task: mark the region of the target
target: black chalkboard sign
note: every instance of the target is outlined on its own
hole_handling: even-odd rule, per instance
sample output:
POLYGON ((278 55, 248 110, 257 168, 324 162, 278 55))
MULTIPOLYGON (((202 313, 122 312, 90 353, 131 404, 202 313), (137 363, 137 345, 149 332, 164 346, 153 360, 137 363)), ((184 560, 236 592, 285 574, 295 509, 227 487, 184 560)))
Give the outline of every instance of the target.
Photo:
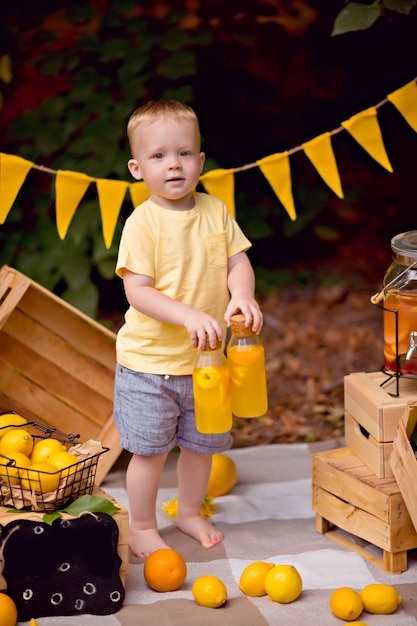
POLYGON ((72 519, 57 519, 51 525, 26 519, 14 520, 1 528, 0 548, 3 552, 4 566, 3 575, 7 583, 7 592, 16 603, 19 621, 29 621, 31 617, 54 616, 86 614, 103 615, 115 613, 121 608, 124 600, 124 588, 119 575, 121 559, 117 552, 119 530, 116 522, 109 514, 95 513, 72 519))

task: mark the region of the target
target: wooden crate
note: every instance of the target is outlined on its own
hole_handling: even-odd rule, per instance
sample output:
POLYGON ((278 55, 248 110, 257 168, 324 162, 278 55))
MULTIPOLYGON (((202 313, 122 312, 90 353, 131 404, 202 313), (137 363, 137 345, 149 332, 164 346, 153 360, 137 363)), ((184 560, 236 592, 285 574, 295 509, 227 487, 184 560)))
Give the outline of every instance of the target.
MULTIPOLYGON (((119 510, 112 516, 116 522, 119 530, 117 549, 118 554, 122 561, 119 572, 121 581, 124 587, 129 563, 129 522, 128 511, 112 497, 100 488, 96 487, 92 494, 99 497, 104 497, 110 500, 119 510)), ((32 521, 43 521, 43 513, 37 512, 27 512, 25 513, 12 511, 10 508, 0 506, 0 528, 10 522, 15 520, 26 519, 32 521)), ((4 579, 0 576, 0 589, 4 589, 4 583, 4 579)), ((72 519, 70 515, 62 512, 62 518, 67 519, 72 519)), ((0 558, 0 566, 1 564, 1 556, 0 558)))
POLYGON ((312 503, 316 516, 316 530, 349 549, 359 554, 373 564, 391 573, 401 573, 407 569, 407 551, 417 547, 417 534, 398 485, 394 478, 378 478, 348 447, 316 453, 312 457, 312 503), (382 550, 381 558, 368 549, 372 545, 382 550), (338 529, 345 531, 351 537, 343 535, 338 529))
POLYGON ((389 457, 392 450, 392 444, 397 428, 405 409, 417 400, 417 379, 403 379, 399 380, 399 397, 389 395, 396 392, 396 383, 394 379, 389 380, 382 372, 364 373, 360 372, 347 375, 344 380, 345 392, 344 402, 345 406, 345 436, 346 444, 379 478, 394 477, 389 461, 389 457))
POLYGON ((99 440, 109 451, 101 457, 96 474, 96 484, 100 484, 121 452, 118 435, 113 418, 113 394, 115 363, 115 334, 13 268, 4 265, 0 270, 0 412, 13 410, 30 420, 49 426, 67 434, 79 434, 81 442, 90 439, 99 440))
POLYGON ((410 442, 410 438, 416 429, 417 423, 417 403, 406 408, 398 425, 396 434, 394 438, 392 451, 390 457, 390 463, 393 473, 398 484, 415 528, 417 531, 417 460, 410 442))
POLYGON ((350 448, 375 474, 378 478, 389 478, 394 476, 390 464, 389 459, 393 446, 393 442, 379 442, 371 435, 345 410, 344 425, 346 446, 350 448))

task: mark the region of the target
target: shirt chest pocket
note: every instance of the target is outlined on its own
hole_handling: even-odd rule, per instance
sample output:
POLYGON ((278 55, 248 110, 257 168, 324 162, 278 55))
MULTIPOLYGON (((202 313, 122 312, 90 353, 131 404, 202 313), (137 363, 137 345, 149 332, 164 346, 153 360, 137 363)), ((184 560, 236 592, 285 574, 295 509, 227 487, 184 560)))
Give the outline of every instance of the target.
POLYGON ((213 234, 207 236, 207 241, 208 261, 210 265, 221 267, 225 267, 227 264, 227 245, 226 234, 224 231, 223 233, 213 234))

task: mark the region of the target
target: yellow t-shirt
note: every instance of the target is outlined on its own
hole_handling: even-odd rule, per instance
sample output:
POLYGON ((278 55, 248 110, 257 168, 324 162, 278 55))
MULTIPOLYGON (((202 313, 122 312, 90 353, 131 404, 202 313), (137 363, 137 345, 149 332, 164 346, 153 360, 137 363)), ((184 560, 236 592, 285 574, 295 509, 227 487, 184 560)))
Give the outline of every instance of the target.
MULTIPOLYGON (((175 300, 183 302, 214 317, 225 328, 223 317, 230 298, 227 285, 227 263, 229 258, 242 251, 246 251, 252 245, 231 216, 223 202, 205 193, 195 192, 195 207, 186 211, 177 211, 163 208, 148 200, 136 208, 126 221, 121 238, 116 269, 117 275, 123 278, 124 270, 153 277, 155 288, 175 300)), ((196 353, 185 328, 152 319, 130 306, 125 315, 125 323, 118 332, 116 344, 117 362, 133 370, 146 373, 178 375, 191 374, 196 353)))

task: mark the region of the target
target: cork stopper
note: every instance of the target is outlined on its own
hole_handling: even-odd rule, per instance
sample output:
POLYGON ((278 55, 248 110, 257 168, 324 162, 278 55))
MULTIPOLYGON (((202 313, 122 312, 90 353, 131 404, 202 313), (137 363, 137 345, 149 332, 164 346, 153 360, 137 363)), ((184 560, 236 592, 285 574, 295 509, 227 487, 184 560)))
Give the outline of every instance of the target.
POLYGON ((236 314, 231 317, 231 330, 233 334, 237 337, 248 337, 254 334, 251 328, 245 326, 245 318, 243 314, 236 314))
POLYGON ((207 340, 205 346, 204 351, 215 351, 221 349, 222 345, 222 342, 220 341, 219 340, 214 348, 212 348, 208 342, 207 340))

